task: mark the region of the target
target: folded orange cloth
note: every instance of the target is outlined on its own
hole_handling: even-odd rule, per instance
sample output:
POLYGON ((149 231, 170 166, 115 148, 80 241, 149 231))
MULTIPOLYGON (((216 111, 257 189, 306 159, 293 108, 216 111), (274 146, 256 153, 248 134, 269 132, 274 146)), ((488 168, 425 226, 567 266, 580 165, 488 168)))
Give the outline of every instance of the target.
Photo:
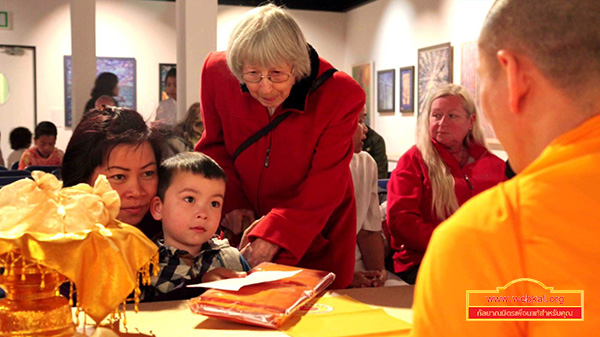
POLYGON ((78 302, 77 306, 99 323, 109 314, 114 312, 139 285, 140 273, 149 281, 149 266, 153 261, 156 265, 157 247, 140 230, 116 219, 120 208, 119 194, 112 189, 105 176, 99 176, 93 187, 85 184, 64 188, 54 175, 34 170, 32 179, 22 179, 0 189, 0 265, 9 275, 12 264, 15 256, 51 269, 65 276, 76 286, 78 302))
POLYGON ((272 328, 278 328, 302 305, 314 298, 331 284, 335 278, 335 273, 288 266, 271 263, 262 263, 250 271, 250 273, 257 271, 301 271, 293 276, 276 281, 246 286, 237 291, 210 289, 200 296, 190 300, 190 307, 193 312, 211 317, 221 318, 238 322, 272 328))

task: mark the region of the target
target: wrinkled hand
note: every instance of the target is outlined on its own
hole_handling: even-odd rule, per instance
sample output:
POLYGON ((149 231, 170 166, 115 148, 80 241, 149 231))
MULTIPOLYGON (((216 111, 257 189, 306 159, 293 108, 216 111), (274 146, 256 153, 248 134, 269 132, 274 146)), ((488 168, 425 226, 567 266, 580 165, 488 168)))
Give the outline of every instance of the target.
POLYGON ((255 221, 249 226, 245 229, 240 242, 239 247, 240 248, 245 248, 249 243, 248 234, 261 222, 264 217, 264 216, 255 221))
POLYGON ((368 270, 366 271, 355 271, 353 277, 353 281, 349 287, 354 288, 376 287, 380 287, 384 285, 384 284, 387 279, 387 273, 385 269, 380 271, 376 270, 368 270))
POLYGON ((274 244, 264 240, 260 238, 256 238, 253 242, 245 245, 241 252, 242 254, 250 266, 253 267, 263 262, 270 262, 278 251, 279 251, 280 247, 274 244))
POLYGON ((255 216, 253 210, 243 209, 237 209, 227 213, 222 220, 220 226, 230 231, 234 234, 237 235, 243 232, 251 223, 255 221, 255 216))
POLYGON ((233 271, 222 267, 218 267, 211 270, 204 274, 202 278, 202 282, 209 282, 232 278, 243 278, 248 274, 245 272, 239 272, 233 271))

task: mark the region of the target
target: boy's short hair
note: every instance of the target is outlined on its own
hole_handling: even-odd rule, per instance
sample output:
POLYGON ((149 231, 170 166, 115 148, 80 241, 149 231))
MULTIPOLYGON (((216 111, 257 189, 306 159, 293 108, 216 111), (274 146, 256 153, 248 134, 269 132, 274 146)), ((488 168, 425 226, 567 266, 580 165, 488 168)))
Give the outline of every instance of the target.
POLYGON ((226 175, 223 169, 210 157, 200 152, 182 152, 163 161, 158 170, 159 180, 157 196, 163 201, 164 201, 165 192, 171 184, 171 180, 176 173, 183 172, 189 172, 195 174, 202 175, 208 179, 218 179, 226 182, 226 175))
POLYGON ((10 132, 9 139, 10 145, 12 150, 17 150, 30 147, 32 142, 32 135, 31 131, 27 128, 23 127, 17 127, 10 132))
POLYGON ((56 137, 57 135, 57 129, 55 125, 51 122, 47 121, 43 121, 38 124, 35 129, 34 134, 34 138, 37 139, 42 136, 52 136, 56 137))

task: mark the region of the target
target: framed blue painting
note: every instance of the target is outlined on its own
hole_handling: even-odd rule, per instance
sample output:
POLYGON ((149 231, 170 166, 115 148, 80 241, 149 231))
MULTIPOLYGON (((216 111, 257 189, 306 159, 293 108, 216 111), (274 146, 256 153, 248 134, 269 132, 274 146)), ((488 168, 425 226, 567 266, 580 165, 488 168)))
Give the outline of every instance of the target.
MULTIPOLYGON (((136 62, 135 58, 108 57, 97 57, 96 62, 96 73, 97 75, 103 72, 111 72, 118 76, 119 82, 119 96, 115 98, 120 106, 132 109, 137 110, 136 101, 136 62)), ((64 60, 65 106, 65 127, 71 127, 73 123, 71 107, 72 97, 71 84, 72 86, 72 73, 71 56, 64 56, 64 60)))

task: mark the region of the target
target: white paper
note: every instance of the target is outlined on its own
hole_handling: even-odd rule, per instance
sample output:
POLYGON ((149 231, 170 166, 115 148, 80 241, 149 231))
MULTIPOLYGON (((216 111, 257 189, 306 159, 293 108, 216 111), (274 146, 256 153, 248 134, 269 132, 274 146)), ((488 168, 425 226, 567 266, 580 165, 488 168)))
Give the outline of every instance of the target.
POLYGON ((270 282, 293 276, 303 270, 299 270, 295 271, 258 271, 250 273, 249 275, 243 278, 233 278, 210 282, 200 283, 201 284, 188 285, 188 287, 194 287, 213 288, 223 290, 237 291, 243 287, 249 285, 270 282))

